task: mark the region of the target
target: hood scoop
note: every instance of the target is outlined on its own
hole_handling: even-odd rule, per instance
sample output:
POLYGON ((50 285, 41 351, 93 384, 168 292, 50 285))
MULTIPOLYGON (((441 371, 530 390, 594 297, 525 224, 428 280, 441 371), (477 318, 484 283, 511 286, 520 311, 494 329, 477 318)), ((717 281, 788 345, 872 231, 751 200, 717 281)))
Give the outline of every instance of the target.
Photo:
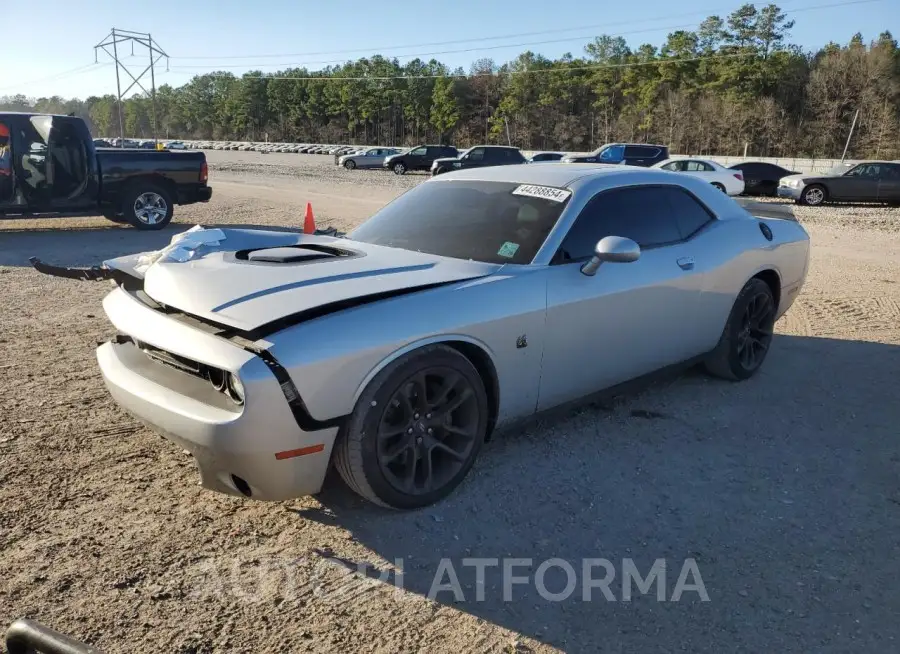
POLYGON ((256 263, 283 264, 294 264, 327 259, 351 258, 359 254, 337 248, 319 245, 304 245, 300 246, 285 246, 235 252, 235 259, 256 263))

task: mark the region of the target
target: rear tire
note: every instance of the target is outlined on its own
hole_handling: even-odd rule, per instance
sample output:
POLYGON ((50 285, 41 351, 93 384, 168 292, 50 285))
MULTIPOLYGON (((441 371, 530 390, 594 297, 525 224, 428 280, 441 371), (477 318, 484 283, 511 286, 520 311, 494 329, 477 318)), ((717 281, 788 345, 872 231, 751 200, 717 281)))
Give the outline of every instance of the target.
POLYGON ((724 193, 726 193, 727 192, 725 186, 718 182, 713 182, 711 185, 720 191, 724 193))
POLYGON ((771 345, 775 319, 777 309, 772 292, 767 283, 758 278, 751 278, 743 288, 736 299, 718 345, 704 362, 705 369, 714 376, 733 381, 740 381, 748 379, 754 375, 763 364, 771 345))
POLYGON ((152 231, 163 229, 170 223, 174 212, 174 206, 168 191, 153 182, 144 182, 138 181, 131 185, 123 194, 122 213, 124 219, 137 229, 152 231))
POLYGON ((369 384, 359 399, 335 446, 334 464, 346 484, 359 495, 378 505, 401 510, 417 509, 436 503, 451 493, 467 476, 483 444, 488 427, 489 407, 483 381, 472 363, 458 351, 446 345, 431 345, 407 354, 385 367, 369 384))

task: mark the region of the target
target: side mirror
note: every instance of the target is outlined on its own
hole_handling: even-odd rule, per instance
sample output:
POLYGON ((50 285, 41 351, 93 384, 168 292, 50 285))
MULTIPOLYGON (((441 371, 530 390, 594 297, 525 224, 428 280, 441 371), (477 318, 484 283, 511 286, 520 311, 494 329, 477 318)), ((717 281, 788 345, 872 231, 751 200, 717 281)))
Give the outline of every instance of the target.
POLYGON ((639 245, 631 239, 617 236, 607 236, 598 242, 595 248, 594 256, 582 266, 581 271, 585 276, 593 276, 602 263, 626 263, 633 262, 639 259, 641 253, 639 245))

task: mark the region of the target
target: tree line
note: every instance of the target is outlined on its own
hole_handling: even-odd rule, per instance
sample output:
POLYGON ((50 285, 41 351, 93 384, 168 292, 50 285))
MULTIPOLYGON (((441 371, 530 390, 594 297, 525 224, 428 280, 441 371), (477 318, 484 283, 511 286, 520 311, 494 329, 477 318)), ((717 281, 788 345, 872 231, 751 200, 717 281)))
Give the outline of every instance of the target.
MULTIPOLYGON (((830 43, 817 52, 808 52, 788 40, 794 22, 774 3, 759 9, 748 3, 725 17, 709 16, 693 31, 672 31, 662 45, 643 44, 633 50, 621 36, 600 35, 584 47, 582 56, 567 54, 556 60, 528 51, 506 64, 480 58, 467 70, 450 68, 436 60, 414 59, 406 64, 378 55, 315 71, 297 67, 275 73, 252 71, 240 76, 221 71, 198 75, 180 87, 164 85, 157 89, 154 114, 152 100, 140 95, 123 101, 122 113, 126 136, 152 138, 155 121, 159 138, 166 138, 404 145, 442 141, 462 147, 479 143, 508 143, 526 149, 590 150, 611 141, 665 143, 676 153, 695 154, 757 156, 840 157, 856 111, 858 118, 848 157, 900 159, 900 50, 890 31, 867 43, 858 32, 845 44, 830 43)), ((119 113, 114 95, 81 99, 15 97, 0 97, 0 109, 74 114, 87 119, 95 136, 118 136, 119 113)))

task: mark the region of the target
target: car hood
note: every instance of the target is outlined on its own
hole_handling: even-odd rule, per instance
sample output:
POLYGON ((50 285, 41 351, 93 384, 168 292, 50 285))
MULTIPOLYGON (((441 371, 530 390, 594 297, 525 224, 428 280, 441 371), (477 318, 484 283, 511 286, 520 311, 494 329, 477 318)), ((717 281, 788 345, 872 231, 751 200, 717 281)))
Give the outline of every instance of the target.
POLYGON ((323 311, 349 308, 357 300, 384 298, 424 288, 483 277, 500 269, 500 265, 455 259, 358 242, 344 238, 287 232, 234 229, 194 229, 174 238, 170 246, 156 252, 136 254, 105 261, 105 265, 143 279, 143 290, 155 302, 218 324, 244 331, 251 331, 289 316, 321 315, 323 311))
POLYGON ((459 157, 445 157, 441 158, 433 160, 433 166, 446 163, 458 163, 461 161, 459 157))
POLYGON ((801 174, 794 174, 785 176, 780 178, 779 183, 781 184, 795 180, 799 181, 805 184, 809 183, 810 181, 825 178, 829 176, 804 174, 800 173, 801 174))

